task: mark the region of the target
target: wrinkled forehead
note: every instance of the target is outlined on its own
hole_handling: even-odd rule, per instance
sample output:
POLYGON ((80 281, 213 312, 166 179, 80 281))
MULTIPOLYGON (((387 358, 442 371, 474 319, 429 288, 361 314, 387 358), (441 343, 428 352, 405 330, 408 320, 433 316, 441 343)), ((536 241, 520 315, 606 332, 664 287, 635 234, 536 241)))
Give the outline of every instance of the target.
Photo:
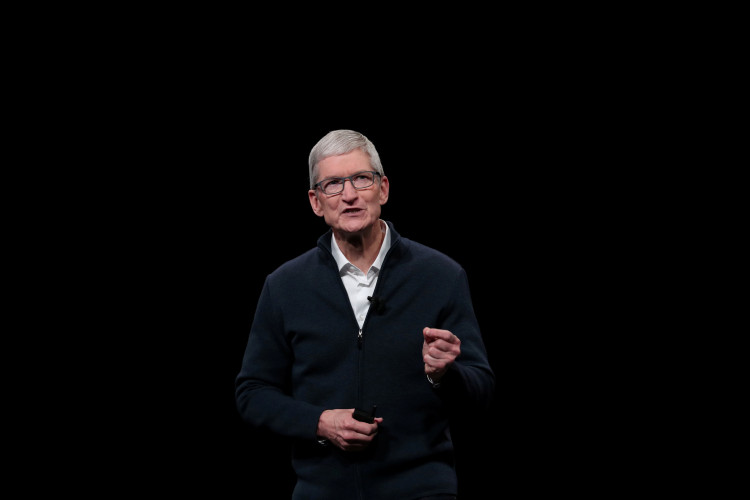
POLYGON ((319 162, 317 175, 319 180, 330 177, 345 177, 363 171, 371 170, 370 157, 366 153, 358 149, 345 154, 327 157, 319 162))

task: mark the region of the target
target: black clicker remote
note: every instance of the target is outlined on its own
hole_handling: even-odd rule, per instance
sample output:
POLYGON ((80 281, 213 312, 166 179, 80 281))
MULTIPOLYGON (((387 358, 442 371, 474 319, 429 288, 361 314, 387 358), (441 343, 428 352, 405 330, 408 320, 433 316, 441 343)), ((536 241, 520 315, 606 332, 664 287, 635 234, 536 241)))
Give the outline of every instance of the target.
POLYGON ((374 423, 374 419, 376 410, 376 405, 373 405, 372 410, 369 414, 365 410, 355 409, 353 413, 353 418, 360 421, 368 423, 374 423))

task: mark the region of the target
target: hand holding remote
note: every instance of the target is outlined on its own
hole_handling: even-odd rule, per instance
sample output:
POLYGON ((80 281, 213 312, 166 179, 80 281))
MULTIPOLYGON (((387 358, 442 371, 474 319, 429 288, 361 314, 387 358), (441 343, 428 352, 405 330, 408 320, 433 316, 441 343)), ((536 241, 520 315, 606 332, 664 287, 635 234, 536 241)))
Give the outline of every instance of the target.
POLYGON ((370 413, 360 409, 355 409, 352 415, 353 418, 360 421, 372 424, 374 421, 376 409, 377 405, 373 405, 372 409, 370 413))

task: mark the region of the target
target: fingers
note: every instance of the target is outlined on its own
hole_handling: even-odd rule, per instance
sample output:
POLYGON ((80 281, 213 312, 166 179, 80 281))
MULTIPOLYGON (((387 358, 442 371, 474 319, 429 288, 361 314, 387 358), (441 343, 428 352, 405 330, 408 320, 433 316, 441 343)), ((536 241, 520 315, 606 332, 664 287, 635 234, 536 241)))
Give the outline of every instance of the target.
POLYGON ((334 437, 331 441, 339 448, 345 451, 360 451, 368 447, 376 436, 378 431, 378 425, 385 420, 381 417, 375 417, 373 423, 363 422, 354 418, 353 415, 354 409, 343 409, 341 410, 334 410, 337 414, 336 431, 334 437))
POLYGON ((455 362, 456 358, 460 355, 460 339, 448 330, 425 327, 423 330, 424 342, 422 352, 425 365, 425 371, 428 375, 437 377, 442 376, 450 365, 455 362))
POLYGON ((460 339, 451 332, 447 330, 427 327, 423 328, 423 334, 424 338, 427 343, 431 343, 437 340, 442 340, 451 344, 456 344, 460 343, 460 339))
POLYGON ((423 353, 424 356, 430 356, 435 359, 454 358, 460 354, 460 339, 451 332, 447 330, 425 327, 423 331, 424 340, 423 353))

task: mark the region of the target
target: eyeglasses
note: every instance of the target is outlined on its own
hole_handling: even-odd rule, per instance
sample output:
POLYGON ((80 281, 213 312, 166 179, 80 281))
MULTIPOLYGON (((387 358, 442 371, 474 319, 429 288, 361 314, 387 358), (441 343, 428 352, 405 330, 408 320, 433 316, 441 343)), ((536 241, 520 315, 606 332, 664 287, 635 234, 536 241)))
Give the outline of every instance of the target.
POLYGON ((325 179, 317 183, 312 187, 316 188, 320 188, 322 192, 328 195, 338 194, 343 191, 346 180, 349 180, 354 188, 358 190, 364 189, 373 185, 375 181, 375 176, 380 176, 380 173, 373 171, 363 171, 347 177, 333 177, 325 179))

